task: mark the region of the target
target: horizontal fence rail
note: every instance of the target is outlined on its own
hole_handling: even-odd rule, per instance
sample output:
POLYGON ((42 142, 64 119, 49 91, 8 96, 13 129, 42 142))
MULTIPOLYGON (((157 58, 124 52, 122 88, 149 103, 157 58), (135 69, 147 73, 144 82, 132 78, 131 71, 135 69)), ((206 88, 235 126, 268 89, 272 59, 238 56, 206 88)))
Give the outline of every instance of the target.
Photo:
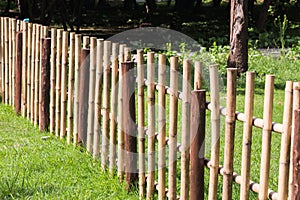
POLYGON ((103 169, 108 169, 110 174, 116 175, 127 183, 127 189, 138 188, 140 197, 150 199, 202 199, 206 196, 209 200, 220 199, 232 199, 234 184, 240 184, 240 199, 248 199, 251 191, 257 194, 259 199, 296 199, 300 196, 298 191, 300 176, 298 171, 299 153, 299 136, 300 82, 286 82, 283 123, 272 122, 274 87, 274 76, 267 74, 266 79, 263 119, 253 117, 254 105, 254 83, 255 75, 252 71, 246 74, 245 106, 244 113, 236 111, 236 89, 237 69, 227 69, 227 80, 226 107, 220 107, 218 65, 209 66, 210 90, 203 90, 202 61, 183 60, 181 63, 176 55, 167 59, 166 55, 153 52, 144 53, 142 49, 136 51, 135 61, 132 61, 134 51, 122 44, 86 36, 5 17, 0 17, 0 87, 2 103, 14 106, 17 113, 28 119, 42 131, 49 131, 61 140, 65 138, 68 144, 81 145, 100 162, 103 169), (253 127, 261 128, 262 145, 259 184, 250 179, 253 127), (278 188, 269 188, 271 138, 274 133, 280 133, 281 139, 279 158, 278 188), (237 123, 243 123, 242 152, 235 151, 234 146, 237 123), (241 176, 234 171, 235 154, 242 154, 241 176), (221 135, 221 116, 225 116, 225 132, 221 135), (210 158, 205 157, 205 144, 210 144, 210 158), (211 141, 205 138, 208 124, 211 132, 211 141), (225 141, 223 159, 222 161, 220 140, 225 141), (205 177, 205 170, 209 170, 209 178, 205 177), (218 193, 218 187, 222 187, 222 194, 218 193), (206 118, 206 111, 210 111, 210 116, 206 118), (218 180, 223 175, 223 184, 218 180))

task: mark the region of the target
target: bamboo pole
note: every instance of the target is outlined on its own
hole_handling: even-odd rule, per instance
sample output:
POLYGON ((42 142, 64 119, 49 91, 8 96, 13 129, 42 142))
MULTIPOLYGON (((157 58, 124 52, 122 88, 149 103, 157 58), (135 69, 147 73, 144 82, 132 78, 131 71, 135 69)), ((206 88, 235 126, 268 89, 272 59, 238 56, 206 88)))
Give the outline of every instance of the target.
POLYGON ((272 75, 267 75, 266 78, 265 94, 264 101, 264 111, 263 115, 264 123, 262 143, 262 153, 261 160, 260 181, 260 188, 258 200, 263 200, 267 199, 268 191, 268 185, 270 166, 270 152, 271 148, 272 120, 273 100, 274 92, 274 76, 272 75))
POLYGON ((94 103, 95 99, 95 88, 96 68, 96 44, 97 40, 96 37, 91 37, 90 40, 90 62, 89 71, 90 75, 89 82, 89 96, 88 117, 88 121, 87 140, 87 151, 91 153, 93 152, 93 146, 94 126, 94 111, 95 107, 94 103))
POLYGON ((100 136, 101 128, 100 130, 101 117, 100 119, 101 113, 102 94, 103 68, 103 46, 104 40, 102 39, 97 39, 96 62, 96 72, 95 95, 95 99, 94 126, 94 132, 93 151, 93 155, 94 159, 95 159, 99 158, 100 154, 100 136))
POLYGON ((22 84, 21 101, 22 117, 24 117, 26 116, 27 108, 27 89, 26 91, 27 85, 26 86, 27 81, 27 68, 28 70, 27 61, 27 40, 28 42, 27 35, 28 35, 27 28, 28 24, 26 22, 22 22, 22 37, 23 35, 22 42, 22 84))
POLYGON ((293 135, 294 141, 293 139, 293 144, 292 159, 293 157, 291 164, 292 162, 292 172, 291 170, 292 176, 292 180, 291 185, 292 185, 290 193, 290 199, 297 200, 299 200, 300 198, 299 188, 300 182, 299 164, 300 160, 300 141, 299 143, 300 137, 300 111, 299 109, 295 109, 297 110, 294 110, 294 118, 293 135))
POLYGON ((249 199, 249 195, 250 173, 251 155, 252 133, 252 122, 253 118, 254 98, 254 83, 255 73, 253 72, 247 72, 246 75, 246 87, 245 102, 245 106, 244 110, 245 114, 245 119, 243 133, 243 140, 242 161, 242 165, 241 174, 242 178, 240 194, 240 199, 249 199))
POLYGON ((180 198, 183 199, 189 199, 189 151, 190 139, 189 135, 190 131, 190 103, 191 81, 191 64, 189 60, 184 60, 183 65, 183 70, 182 91, 183 96, 182 99, 182 134, 181 155, 181 177, 180 198))
POLYGON ((137 50, 137 68, 138 88, 138 142, 139 168, 139 196, 140 198, 144 198, 146 193, 145 188, 146 188, 145 171, 145 118, 144 114, 145 110, 144 105, 144 65, 143 51, 144 50, 141 49, 137 50))
POLYGON ((110 68, 110 64, 111 46, 111 42, 109 41, 104 41, 104 67, 103 88, 103 108, 104 112, 103 119, 103 125, 102 144, 102 148, 101 165, 103 169, 105 169, 108 163, 109 143, 109 123, 110 103, 110 75, 111 77, 110 68))
POLYGON ((67 97, 67 89, 68 91, 67 84, 67 78, 68 58, 68 48, 69 32, 65 31, 63 31, 62 42, 62 46, 61 73, 61 106, 60 127, 60 139, 63 139, 66 133, 66 125, 67 121, 66 117, 67 97))
MULTIPOLYGON (((123 71, 119 70, 119 76, 118 95, 118 164, 117 162, 118 168, 118 176, 122 181, 124 174, 124 141, 123 122, 123 112, 122 103, 123 99, 122 94, 122 72, 123 71)), ((121 69, 121 63, 125 61, 124 57, 125 45, 121 44, 119 47, 119 69, 121 69)))
POLYGON ((88 106, 89 86, 89 79, 90 55, 90 50, 88 49, 82 49, 81 56, 80 78, 79 101, 79 112, 78 127, 78 131, 79 135, 78 140, 79 144, 83 144, 86 145, 87 139, 87 132, 88 106))
POLYGON ((73 133, 73 143, 75 146, 78 142, 78 126, 79 104, 79 93, 80 81, 79 83, 80 75, 80 67, 81 63, 80 59, 81 51, 81 36, 80 34, 76 34, 75 37, 75 58, 74 62, 75 67, 74 78, 74 110, 73 133))
POLYGON ((147 199, 151 199, 154 197, 154 193, 155 167, 155 69, 154 52, 148 52, 147 55, 147 79, 149 83, 148 86, 147 91, 148 101, 147 99, 148 105, 148 167, 147 186, 147 199))
POLYGON ((69 61, 68 80, 68 101, 67 106, 68 104, 67 113, 67 143, 70 144, 72 143, 73 125, 73 117, 74 93, 74 80, 75 54, 75 33, 73 32, 71 32, 69 42, 70 40, 69 54, 69 58, 68 56, 69 61))
POLYGON ((166 146, 166 110, 165 106, 166 102, 165 92, 166 78, 166 57, 163 53, 159 55, 158 77, 158 104, 159 108, 158 113, 158 131, 159 129, 158 136, 158 199, 165 199, 166 179, 166 146))
POLYGON ((48 129, 50 120, 49 116, 50 106, 49 108, 50 100, 50 92, 49 94, 50 86, 50 58, 51 48, 50 50, 51 44, 51 39, 49 38, 42 38, 41 44, 42 48, 41 55, 42 56, 41 63, 41 73, 40 84, 41 82, 39 94, 40 106, 39 105, 40 113, 39 124, 39 128, 41 132, 46 130, 48 129))
POLYGON ((117 126, 116 122, 117 118, 117 109, 118 107, 117 102, 118 98, 117 93, 118 71, 118 52, 119 44, 117 43, 113 43, 112 46, 112 61, 111 59, 112 65, 111 86, 111 110, 110 131, 110 153, 109 160, 110 158, 109 164, 110 162, 109 169, 111 174, 113 174, 114 170, 116 167, 116 152, 117 138, 116 140, 117 135, 116 134, 117 126))
POLYGON ((208 199, 211 200, 217 200, 218 178, 219 159, 220 155, 220 114, 219 110, 220 106, 219 85, 218 66, 216 65, 212 65, 209 67, 210 75, 210 93, 212 109, 211 110, 211 158, 210 173, 209 186, 208 199))
POLYGON ((9 97, 8 104, 11 105, 12 105, 12 101, 13 97, 12 88, 13 87, 12 82, 12 73, 13 65, 12 60, 13 62, 12 51, 12 19, 10 18, 8 18, 8 29, 9 27, 8 33, 9 31, 8 40, 8 47, 9 51, 8 56, 8 72, 9 80, 8 78, 9 86, 8 91, 9 97))
POLYGON ((4 60, 5 62, 4 49, 4 18, 2 17, 0 17, 1 27, 0 43, 1 47, 0 45, 1 55, 1 98, 3 103, 6 101, 4 101, 5 99, 5 64, 4 60))
POLYGON ((55 136, 58 137, 60 136, 60 132, 61 114, 61 77, 62 59, 62 39, 63 31, 62 29, 58 29, 57 32, 57 41, 56 48, 57 46, 56 61, 56 91, 55 114, 55 136))
POLYGON ((12 52, 11 53, 11 77, 12 81, 11 86, 11 102, 12 106, 14 106, 15 92, 15 70, 16 62, 15 64, 16 58, 16 33, 17 35, 16 29, 17 25, 16 23, 16 19, 12 18, 11 21, 11 26, 12 30, 11 35, 12 33, 11 37, 12 41, 11 42, 12 47, 11 48, 12 52))
POLYGON ((234 143, 235 123, 236 101, 236 87, 237 69, 235 68, 228 68, 227 71, 227 93, 226 114, 226 118, 225 137, 224 160, 224 170, 225 170, 223 178, 223 189, 222 198, 223 200, 232 199, 232 177, 233 173, 234 151, 234 143))
POLYGON ((190 152, 190 199, 195 200, 204 199, 205 188, 204 181, 204 168, 205 138, 205 125, 206 103, 206 90, 194 90, 191 95, 191 112, 190 117, 191 115, 190 125, 191 129, 190 130, 190 145, 191 143, 190 152))
POLYGON ((293 109, 292 116, 292 126, 291 141, 291 145, 290 149, 291 149, 290 155, 290 159, 289 174, 289 199, 291 199, 292 191, 294 190, 293 179, 293 162, 291 162, 295 159, 294 156, 293 152, 295 148, 294 146, 295 140, 295 132, 294 134, 295 128, 294 130, 295 120, 294 111, 300 109, 300 82, 294 82, 293 85, 293 104, 292 111, 293 109))
POLYGON ((50 64, 51 62, 50 69, 50 76, 51 80, 50 89, 50 132, 53 133, 54 133, 55 129, 55 115, 56 117, 55 111, 56 93, 56 59, 57 47, 56 49, 57 41, 57 30, 54 28, 52 28, 51 31, 51 57, 50 64))
POLYGON ((31 87, 30 100, 30 114, 31 112, 30 118, 30 120, 33 124, 34 122, 34 117, 35 115, 34 110, 35 112, 34 107, 35 89, 35 63, 36 41, 36 30, 37 24, 33 24, 32 29, 32 37, 31 60, 31 68, 30 83, 31 87))
POLYGON ((195 64, 194 79, 194 90, 200 90, 202 87, 202 63, 198 61, 196 61, 195 64))
POLYGON ((9 70, 9 20, 8 18, 4 18, 4 45, 5 57, 4 61, 5 60, 4 64, 5 68, 5 91, 4 95, 6 105, 7 104, 9 104, 9 70))
POLYGON ((135 78, 133 69, 135 64, 131 61, 129 61, 122 63, 122 75, 123 105, 123 116, 125 148, 125 156, 126 160, 125 162, 126 170, 125 168, 126 174, 126 187, 127 191, 134 189, 135 184, 138 179, 137 172, 137 149, 136 126, 135 119, 136 121, 135 108, 135 78))
POLYGON ((35 70, 34 82, 35 86, 34 101, 34 125, 37 126, 39 125, 38 119, 39 117, 39 93, 40 81, 39 83, 40 76, 39 78, 40 72, 40 40, 42 35, 41 34, 41 27, 40 25, 36 25, 36 32, 35 53, 35 70))
POLYGON ((31 112, 31 99, 30 101, 31 95, 31 68, 32 62, 31 64, 32 54, 32 23, 28 23, 28 34, 27 47, 28 45, 27 52, 27 102, 27 116, 28 120, 30 120, 31 112))
POLYGON ((124 60, 126 61, 130 61, 131 59, 131 48, 129 47, 124 47, 124 60))
POLYGON ((279 172, 278 185, 278 189, 279 199, 287 199, 288 195, 288 180, 289 174, 290 152, 291 139, 292 121, 292 116, 293 94, 293 83, 292 81, 288 81, 286 82, 285 95, 284 109, 283 118, 283 126, 284 128, 283 133, 281 136, 281 144, 280 159, 279 172))
POLYGON ((169 187, 168 198, 171 200, 175 200, 177 199, 176 192, 177 186, 176 188, 177 171, 176 173, 177 157, 177 133, 178 105, 178 57, 171 57, 170 68, 171 68, 170 81, 170 87, 171 91, 170 98, 170 103, 169 124, 169 174, 168 181, 169 187))
POLYGON ((15 78, 16 76, 15 83, 15 98, 14 102, 15 107, 15 111, 17 115, 20 114, 21 110, 21 100, 22 82, 22 32, 18 32, 16 36, 16 53, 15 60, 16 58, 15 64, 16 62, 15 71, 15 78))
POLYGON ((89 47, 89 43, 90 37, 88 36, 83 36, 83 41, 82 48, 84 49, 88 49, 89 47))

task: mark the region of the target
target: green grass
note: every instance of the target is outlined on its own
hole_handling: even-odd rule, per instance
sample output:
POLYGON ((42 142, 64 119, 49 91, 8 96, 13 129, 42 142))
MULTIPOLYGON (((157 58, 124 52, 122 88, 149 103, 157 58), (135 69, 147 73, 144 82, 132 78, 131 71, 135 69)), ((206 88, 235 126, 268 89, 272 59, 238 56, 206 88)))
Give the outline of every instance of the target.
POLYGON ((97 199, 138 199, 137 193, 127 193, 124 183, 120 182, 117 177, 111 176, 107 173, 101 170, 100 162, 93 160, 91 156, 85 153, 79 148, 75 148, 67 145, 65 141, 61 141, 48 133, 41 134, 30 122, 25 119, 16 116, 10 107, 0 104, 0 199, 97 199), (44 140, 43 136, 50 136, 44 140))

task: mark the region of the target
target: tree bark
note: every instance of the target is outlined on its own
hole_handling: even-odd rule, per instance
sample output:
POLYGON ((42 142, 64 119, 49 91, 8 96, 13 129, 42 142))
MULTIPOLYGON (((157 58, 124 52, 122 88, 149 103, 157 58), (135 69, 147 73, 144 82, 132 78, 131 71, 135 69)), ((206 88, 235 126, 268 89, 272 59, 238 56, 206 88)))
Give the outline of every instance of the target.
POLYGON ((260 33, 263 29, 265 25, 266 20, 268 15, 268 11, 271 1, 272 0, 264 0, 259 16, 259 20, 258 18, 256 26, 259 32, 260 30, 260 33))
POLYGON ((229 68, 238 68, 238 74, 240 74, 248 70, 248 0, 231 0, 231 4, 230 27, 230 49, 228 61, 227 66, 229 68))

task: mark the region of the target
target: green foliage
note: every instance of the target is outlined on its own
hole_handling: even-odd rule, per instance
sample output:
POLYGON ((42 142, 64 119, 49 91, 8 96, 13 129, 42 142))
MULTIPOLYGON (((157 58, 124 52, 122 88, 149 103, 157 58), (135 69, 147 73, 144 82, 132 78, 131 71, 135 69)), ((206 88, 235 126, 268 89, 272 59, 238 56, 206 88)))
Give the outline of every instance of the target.
POLYGON ((285 47, 285 34, 288 27, 289 22, 286 15, 284 15, 283 20, 282 22, 282 20, 280 16, 279 15, 276 19, 275 17, 274 23, 275 27, 279 28, 279 36, 281 44, 281 48, 284 49, 285 47))

